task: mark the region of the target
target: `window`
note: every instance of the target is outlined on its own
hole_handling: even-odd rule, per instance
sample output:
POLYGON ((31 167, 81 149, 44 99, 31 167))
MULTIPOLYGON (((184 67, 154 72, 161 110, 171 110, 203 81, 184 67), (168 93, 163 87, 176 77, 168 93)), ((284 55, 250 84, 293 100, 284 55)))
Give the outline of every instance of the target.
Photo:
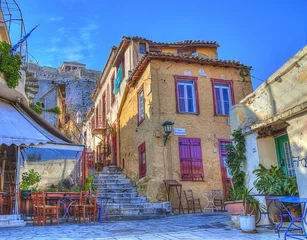
POLYGON ((142 43, 140 43, 139 48, 139 50, 141 54, 145 54, 146 52, 146 44, 142 43))
POLYGON ((201 140, 198 138, 179 138, 179 147, 180 167, 181 177, 183 181, 203 181, 204 179, 204 173, 203 168, 202 157, 201 140))
POLYGON ((145 142, 141 144, 138 148, 139 164, 139 178, 145 177, 146 175, 146 151, 145 142))
POLYGON ((214 106, 215 114, 218 115, 229 115, 230 107, 234 104, 233 93, 232 85, 232 81, 223 80, 219 80, 213 79, 212 82, 213 86, 214 106))
POLYGON ((143 85, 139 90, 137 95, 138 101, 138 125, 139 125, 143 122, 145 118, 144 99, 144 94, 143 85))
POLYGON ((193 77, 184 76, 180 77, 175 77, 176 81, 176 91, 177 105, 176 103, 177 108, 177 112, 182 113, 190 113, 197 114, 199 113, 198 104, 197 83, 197 78, 193 77))

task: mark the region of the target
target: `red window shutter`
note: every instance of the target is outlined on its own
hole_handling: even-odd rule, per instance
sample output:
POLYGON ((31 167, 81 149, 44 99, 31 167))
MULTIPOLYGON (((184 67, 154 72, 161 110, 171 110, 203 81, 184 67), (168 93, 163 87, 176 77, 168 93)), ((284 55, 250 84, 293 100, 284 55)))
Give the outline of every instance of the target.
POLYGON ((145 142, 143 143, 138 147, 139 163, 139 178, 145 177, 146 175, 146 151, 145 142))
POLYGON ((191 181, 200 181, 204 180, 203 168, 202 155, 201 142, 199 138, 179 138, 179 145, 180 163, 180 167, 182 180, 191 181))

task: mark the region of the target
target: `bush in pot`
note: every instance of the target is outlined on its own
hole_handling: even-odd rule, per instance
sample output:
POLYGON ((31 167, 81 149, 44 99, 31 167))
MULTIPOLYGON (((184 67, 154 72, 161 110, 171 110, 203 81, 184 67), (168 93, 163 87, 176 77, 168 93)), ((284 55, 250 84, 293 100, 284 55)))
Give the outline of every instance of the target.
POLYGON ((255 219, 257 210, 259 206, 259 203, 254 197, 250 196, 252 189, 249 189, 245 188, 242 193, 241 197, 243 202, 244 213, 240 215, 240 227, 242 231, 242 232, 251 233, 256 232, 256 221, 255 219))
MULTIPOLYGON (((288 177, 281 168, 272 165, 270 168, 265 168, 263 165, 259 164, 259 168, 253 171, 256 175, 256 179, 254 182, 255 187, 260 194, 264 194, 270 196, 299 196, 297 183, 295 177, 288 177)), ((293 209, 293 214, 301 215, 301 208, 302 207, 298 206, 293 209)), ((279 212, 277 209, 273 210, 269 210, 275 215, 276 220, 280 220, 279 212)), ((283 213, 286 213, 285 209, 283 213)))
POLYGON ((232 178, 231 184, 228 189, 227 196, 227 200, 225 204, 229 213, 229 214, 236 215, 242 214, 244 210, 243 203, 242 195, 246 189, 244 185, 244 181, 247 174, 242 170, 242 164, 246 161, 245 154, 246 150, 245 143, 245 139, 240 129, 237 129, 232 134, 232 144, 228 144, 226 147, 227 154, 227 158, 226 162, 231 174, 232 178))
POLYGON ((22 198, 26 198, 30 196, 31 192, 31 190, 36 191, 37 191, 38 185, 41 179, 41 177, 39 173, 34 171, 34 169, 29 170, 29 171, 22 174, 22 180, 20 185, 21 191, 21 196, 22 198))

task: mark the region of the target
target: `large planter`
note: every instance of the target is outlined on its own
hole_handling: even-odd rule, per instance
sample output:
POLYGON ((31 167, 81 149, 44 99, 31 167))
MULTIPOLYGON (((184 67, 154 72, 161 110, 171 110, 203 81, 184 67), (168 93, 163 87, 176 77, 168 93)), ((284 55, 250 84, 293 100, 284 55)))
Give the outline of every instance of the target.
POLYGON ((256 232, 256 226, 255 219, 255 215, 240 215, 240 227, 242 231, 243 232, 248 233, 252 233, 256 232))
MULTIPOLYGON (((225 202, 226 208, 229 214, 234 215, 244 215, 244 209, 243 202, 242 200, 239 200, 235 201, 231 201, 225 202)), ((250 203, 247 203, 246 206, 247 212, 246 214, 251 214, 253 213, 253 209, 250 205, 250 203)))

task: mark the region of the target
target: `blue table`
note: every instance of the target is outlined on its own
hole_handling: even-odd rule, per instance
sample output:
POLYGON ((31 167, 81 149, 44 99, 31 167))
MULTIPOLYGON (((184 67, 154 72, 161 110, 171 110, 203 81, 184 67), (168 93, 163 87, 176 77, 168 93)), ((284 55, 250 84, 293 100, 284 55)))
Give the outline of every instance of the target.
POLYGON ((280 198, 279 200, 287 212, 290 219, 290 223, 288 227, 285 232, 284 239, 288 239, 286 238, 288 237, 296 239, 305 239, 307 236, 306 230, 304 224, 307 224, 306 215, 307 198, 289 197, 283 197, 285 198, 280 198), (291 210, 295 207, 301 205, 303 205, 302 210, 302 216, 300 217, 294 216, 291 214, 291 210), (293 233, 289 232, 294 230, 294 229, 298 230, 302 230, 302 234, 297 233, 293 233), (288 203, 292 204, 292 206, 290 209, 285 205, 288 203), (300 222, 303 226, 298 226, 296 222, 300 222), (295 228, 291 227, 295 225, 295 228))
POLYGON ((99 201, 99 206, 100 206, 99 210, 98 221, 100 222, 104 220, 108 221, 109 220, 108 217, 106 210, 106 209, 108 202, 111 198, 103 196, 102 197, 98 197, 99 201))
MULTIPOLYGON (((275 232, 278 233, 279 238, 280 236, 280 232, 285 231, 289 228, 288 227, 284 227, 283 224, 283 218, 285 217, 289 217, 289 215, 287 212, 283 211, 284 207, 280 202, 280 199, 283 198, 290 197, 288 196, 271 196, 266 199, 270 201, 268 208, 269 208, 270 204, 273 202, 274 205, 279 212, 280 219, 279 223, 275 226, 275 232)), ((292 228, 288 230, 294 231, 292 230, 300 230, 300 228, 292 228)), ((291 197, 294 198, 299 198, 297 197, 291 197)))

